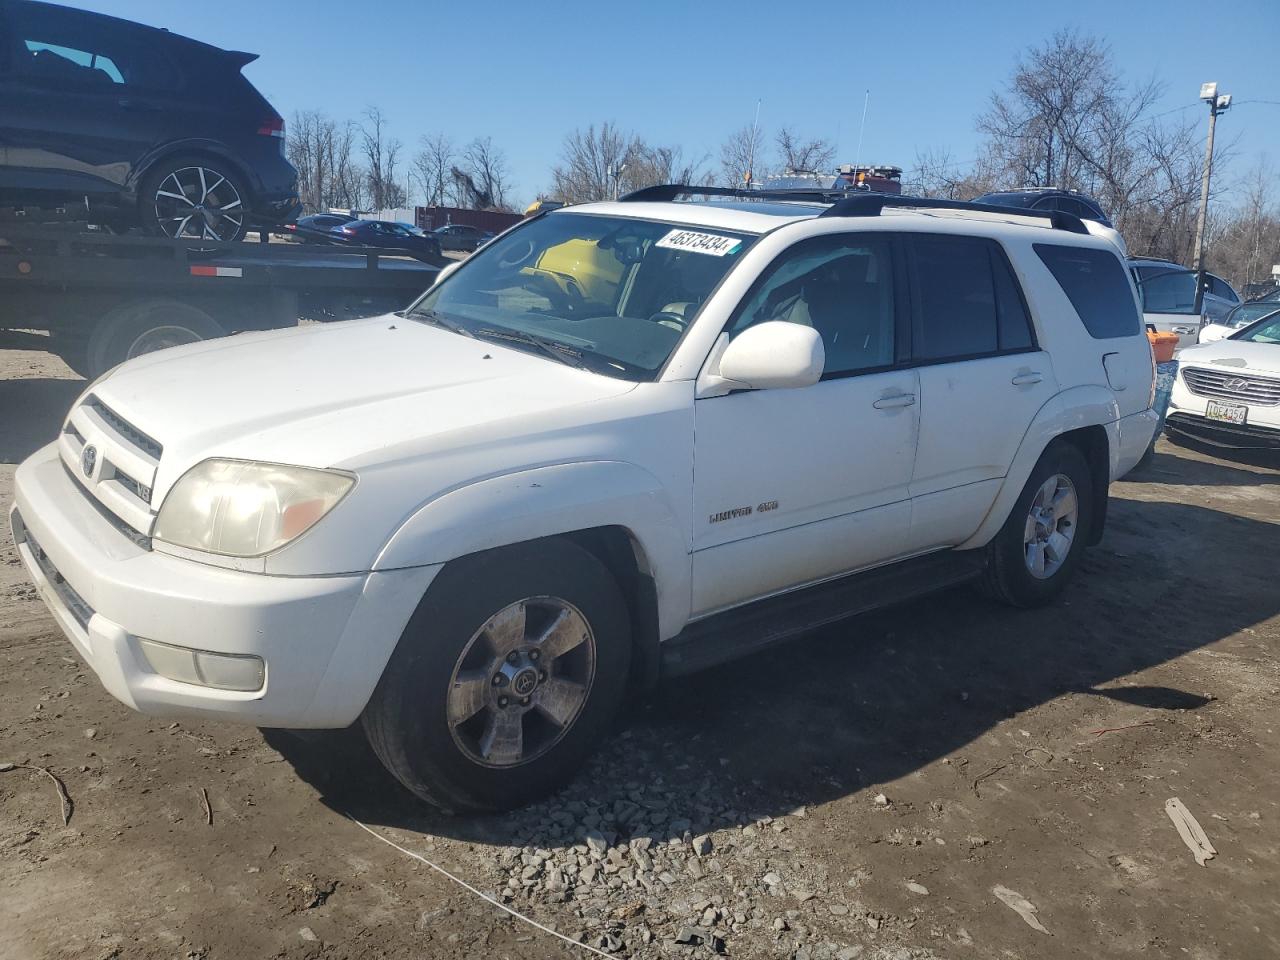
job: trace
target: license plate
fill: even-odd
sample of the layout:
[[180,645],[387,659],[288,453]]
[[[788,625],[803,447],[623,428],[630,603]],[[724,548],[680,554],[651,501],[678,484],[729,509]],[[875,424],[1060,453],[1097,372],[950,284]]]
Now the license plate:
[[1248,406],[1217,401],[1208,401],[1206,415],[1208,419],[1239,425],[1245,425]]

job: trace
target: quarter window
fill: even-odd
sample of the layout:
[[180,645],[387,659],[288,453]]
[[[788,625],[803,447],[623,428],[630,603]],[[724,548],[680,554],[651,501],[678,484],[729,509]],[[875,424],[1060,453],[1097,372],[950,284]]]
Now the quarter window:
[[[1035,244],[1034,249],[1066,295],[1092,337],[1096,339],[1109,339],[1136,335],[1142,328],[1129,281],[1117,257],[1107,251],[1056,244]],[[1155,302],[1167,297],[1171,301],[1187,293],[1177,286],[1184,275],[1174,271],[1163,276],[1143,281],[1144,309],[1165,312]],[[1194,300],[1194,275],[1191,275],[1190,296]]]
[[914,265],[913,358],[925,362],[936,362],[1031,349],[1034,345],[1028,314],[1014,276],[1001,249],[994,242],[983,238],[938,236],[914,236],[909,239]]
[[780,256],[770,267],[763,282],[744,303],[729,330],[731,337],[754,325],[769,321],[785,321],[812,327],[822,336],[826,358],[823,376],[838,376],[891,366],[895,361],[895,302],[891,242],[881,238],[830,236],[802,241]]

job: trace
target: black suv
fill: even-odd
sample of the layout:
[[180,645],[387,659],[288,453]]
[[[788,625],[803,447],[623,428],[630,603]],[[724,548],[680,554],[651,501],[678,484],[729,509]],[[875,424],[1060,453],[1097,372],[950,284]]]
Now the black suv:
[[1056,188],[1029,188],[1020,190],[992,192],[976,198],[974,202],[1047,211],[1061,211],[1085,220],[1090,220],[1111,227],[1112,223],[1103,211],[1100,204],[1090,197],[1075,190]]
[[239,71],[257,55],[224,50],[158,29],[107,16],[29,0],[0,0],[0,207],[87,205],[89,219],[118,229],[138,225],[155,234],[225,240],[238,239],[252,226],[272,226],[293,219],[299,211],[297,172],[285,158],[283,119]]

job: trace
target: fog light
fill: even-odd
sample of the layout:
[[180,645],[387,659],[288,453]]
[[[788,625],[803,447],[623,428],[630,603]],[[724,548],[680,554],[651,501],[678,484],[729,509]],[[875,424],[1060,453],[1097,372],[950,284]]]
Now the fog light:
[[265,677],[265,663],[259,656],[226,654],[175,646],[146,639],[139,638],[139,646],[152,669],[161,676],[174,681],[234,691],[251,692],[262,688]]

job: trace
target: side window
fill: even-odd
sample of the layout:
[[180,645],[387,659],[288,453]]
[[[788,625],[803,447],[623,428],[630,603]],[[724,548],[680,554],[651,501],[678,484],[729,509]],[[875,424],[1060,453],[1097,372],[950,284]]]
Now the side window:
[[1130,284],[1123,267],[1116,256],[1105,251],[1057,244],[1035,244],[1034,249],[1068,298],[1091,336],[1097,340],[1133,336],[1142,331],[1142,322],[1135,305]]
[[78,90],[111,90],[128,87],[158,90],[171,88],[177,82],[172,67],[158,51],[152,48],[146,31],[105,26],[92,16],[66,9],[31,7],[11,10],[12,48],[17,57],[14,72],[40,84]]
[[1031,349],[1035,346],[1030,320],[1021,290],[1004,253],[993,246],[989,248],[991,267],[995,289],[998,320],[998,347],[1003,352],[1012,352]]
[[914,276],[913,281],[914,305],[912,331],[912,351],[914,359],[929,362],[994,354],[1002,349],[1001,338],[1002,312],[1008,315],[1010,350],[1030,346],[1029,330],[1020,337],[1014,335],[1018,324],[1026,328],[1026,315],[1020,301],[999,304],[1017,290],[1013,278],[1007,275],[1008,267],[1003,265],[1005,297],[997,298],[997,274],[993,267],[994,253],[991,242],[981,238],[915,235],[908,240],[913,253]]
[[824,376],[836,376],[890,366],[895,362],[895,308],[892,242],[882,237],[829,236],[801,241],[784,253],[768,268],[760,284],[741,306],[729,329],[731,337],[754,325],[768,321],[786,321],[813,327],[822,336],[826,357]]
[[1228,284],[1220,278],[1210,275],[1207,278],[1209,291],[1215,295],[1232,303],[1238,302],[1238,298]]

